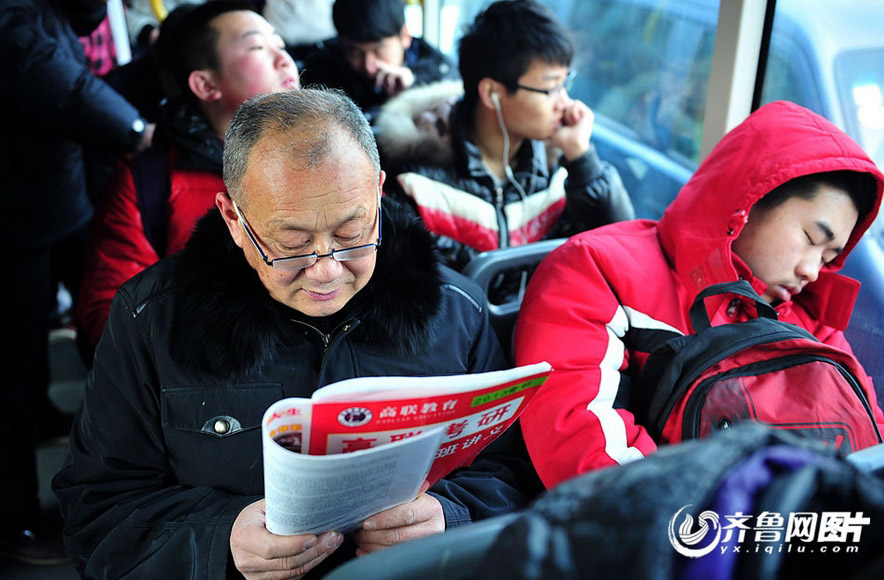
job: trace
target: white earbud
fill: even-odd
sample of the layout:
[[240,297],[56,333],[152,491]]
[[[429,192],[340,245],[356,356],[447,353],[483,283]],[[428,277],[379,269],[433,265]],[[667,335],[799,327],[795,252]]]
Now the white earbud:
[[499,98],[497,92],[490,92],[490,97],[497,111],[500,111],[500,107]]

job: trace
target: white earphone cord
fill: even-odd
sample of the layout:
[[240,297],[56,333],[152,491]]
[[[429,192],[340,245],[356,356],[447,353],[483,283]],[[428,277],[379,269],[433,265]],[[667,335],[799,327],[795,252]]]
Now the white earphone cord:
[[[504,141],[503,160],[504,171],[508,181],[512,184],[524,202],[528,196],[524,189],[515,179],[509,161],[509,156],[510,142],[508,132],[505,126],[497,92],[491,94],[491,99],[495,108],[497,120],[503,136]],[[523,232],[522,241],[523,245],[527,243],[527,238]]]
[[[517,190],[524,201],[527,197],[525,191],[514,178],[509,162],[509,139],[508,132],[503,121],[501,110],[498,97],[496,93],[492,93],[491,97],[495,107],[498,123],[503,135],[504,141],[503,161],[505,174],[510,182]],[[520,282],[518,292],[518,301],[522,299],[526,288],[528,276],[528,272],[524,269],[520,275]],[[526,245],[527,239],[523,233],[522,243]]]

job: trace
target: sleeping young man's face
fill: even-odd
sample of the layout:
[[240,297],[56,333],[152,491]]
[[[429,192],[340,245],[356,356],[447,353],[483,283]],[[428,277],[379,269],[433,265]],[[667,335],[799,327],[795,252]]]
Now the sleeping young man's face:
[[733,252],[744,261],[755,276],[768,285],[762,297],[772,303],[787,301],[802,291],[806,285],[816,280],[822,267],[834,259],[843,250],[858,220],[858,212],[851,198],[842,190],[826,185],[820,185],[811,200],[793,196],[773,208],[753,208],[746,225],[733,245]]

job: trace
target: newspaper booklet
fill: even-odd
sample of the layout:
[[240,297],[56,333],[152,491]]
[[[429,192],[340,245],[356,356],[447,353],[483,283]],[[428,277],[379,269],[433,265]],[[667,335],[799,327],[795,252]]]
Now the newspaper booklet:
[[544,362],[506,370],[464,375],[424,377],[362,377],[338,382],[317,390],[310,398],[287,398],[270,405],[262,419],[266,523],[268,531],[284,535],[354,530],[370,515],[415,499],[425,479],[431,485],[456,468],[469,464],[483,448],[505,431],[515,420],[553,369]]

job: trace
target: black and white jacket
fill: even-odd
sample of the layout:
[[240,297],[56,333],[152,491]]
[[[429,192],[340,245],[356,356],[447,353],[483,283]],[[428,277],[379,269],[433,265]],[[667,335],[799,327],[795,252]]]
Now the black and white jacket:
[[517,152],[513,164],[513,179],[500,182],[488,171],[471,136],[471,115],[461,99],[462,85],[449,81],[409,90],[386,104],[376,120],[375,129],[385,168],[390,175],[385,186],[389,193],[406,200],[417,210],[428,229],[437,236],[437,245],[448,265],[460,271],[477,252],[554,238],[565,237],[605,224],[634,218],[633,206],[616,169],[599,158],[594,147],[577,159],[566,161],[559,150],[542,141],[526,140]]
[[[230,527],[240,510],[263,495],[259,420],[269,404],[284,397],[308,397],[322,385],[357,376],[454,374],[499,369],[505,363],[476,285],[438,264],[429,234],[396,203],[384,200],[384,238],[372,279],[338,314],[327,319],[308,318],[272,300],[232,239],[217,210],[202,219],[186,249],[142,272],[122,287],[112,305],[109,323],[98,346],[83,408],[72,434],[70,456],[53,483],[65,517],[66,548],[85,577],[119,577],[136,571],[139,577],[222,577],[231,570],[228,561]],[[484,450],[473,464],[447,477],[430,490],[442,503],[448,527],[517,509],[540,489],[516,428]],[[219,436],[212,427],[223,416],[234,428]],[[339,559],[353,555],[346,544],[335,553]]]

